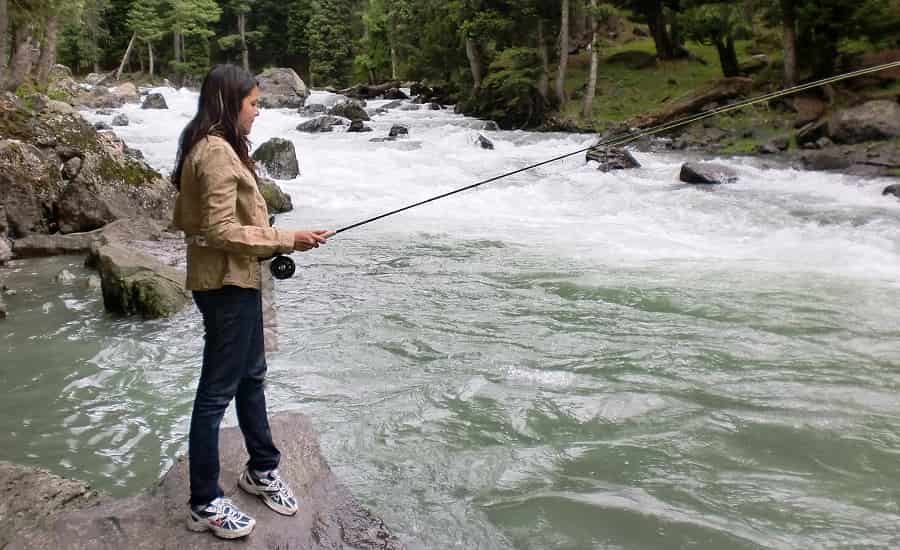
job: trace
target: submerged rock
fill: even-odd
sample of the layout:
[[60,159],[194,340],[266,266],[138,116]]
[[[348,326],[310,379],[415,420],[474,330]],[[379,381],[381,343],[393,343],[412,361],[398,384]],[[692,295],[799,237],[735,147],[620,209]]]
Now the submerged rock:
[[268,175],[277,179],[291,179],[296,178],[299,174],[299,167],[296,152],[294,145],[291,141],[280,138],[272,138],[260,146],[253,154],[253,159],[260,163]]
[[900,184],[891,184],[884,188],[882,195],[892,195],[900,199]]
[[[184,524],[189,483],[187,462],[182,456],[154,487],[138,496],[119,499],[105,498],[94,506],[53,514],[43,499],[16,500],[16,495],[25,493],[25,487],[14,494],[5,490],[0,498],[0,512],[13,506],[19,513],[19,522],[0,534],[11,539],[5,550],[53,549],[58,550],[102,550],[106,549],[155,550],[163,548],[220,549],[237,545],[248,550],[297,549],[312,550],[334,550],[342,548],[361,550],[402,550],[404,546],[381,520],[366,509],[334,475],[321,452],[318,435],[308,417],[295,411],[273,415],[270,419],[271,431],[283,457],[279,466],[282,477],[289,481],[299,501],[299,512],[291,518],[272,513],[257,497],[248,495],[237,487],[237,479],[245,467],[246,455],[243,438],[238,428],[224,428],[220,434],[221,482],[226,494],[244,511],[257,518],[256,528],[248,537],[234,542],[222,541],[207,533],[189,533]],[[26,486],[29,495],[53,495],[49,485]],[[88,504],[84,499],[73,502],[72,506]],[[34,516],[41,513],[43,521],[33,521]]]
[[476,140],[479,146],[483,149],[489,150],[493,150],[494,146],[493,142],[484,136],[479,134]]
[[713,163],[686,163],[682,166],[679,178],[682,182],[696,184],[715,184],[732,183],[738,181],[738,174],[732,169],[725,166]]
[[409,129],[402,125],[393,125],[389,132],[389,137],[393,137],[395,138],[401,136],[409,136]]

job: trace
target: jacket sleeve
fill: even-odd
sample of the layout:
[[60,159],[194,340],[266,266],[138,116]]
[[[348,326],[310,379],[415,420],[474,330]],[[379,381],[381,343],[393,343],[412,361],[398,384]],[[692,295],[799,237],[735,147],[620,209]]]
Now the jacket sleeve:
[[260,257],[268,257],[278,253],[290,253],[293,249],[294,240],[292,232],[269,227],[240,225],[236,215],[238,188],[242,173],[236,164],[240,162],[226,144],[212,144],[202,159],[198,159],[201,190],[201,213],[203,224],[206,229],[205,237],[208,245],[235,254]]

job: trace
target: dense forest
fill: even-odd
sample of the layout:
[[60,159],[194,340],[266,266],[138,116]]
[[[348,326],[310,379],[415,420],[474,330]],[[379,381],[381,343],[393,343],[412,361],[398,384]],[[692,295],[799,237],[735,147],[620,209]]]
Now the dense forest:
[[580,84],[579,112],[592,113],[601,56],[628,32],[652,44],[655,57],[661,61],[695,58],[695,48],[706,47],[717,57],[709,60],[723,76],[741,75],[737,44],[744,44],[742,52],[765,52],[776,59],[778,86],[835,73],[848,55],[900,47],[900,0],[257,0],[0,0],[0,76],[7,91],[26,85],[44,87],[53,64],[63,63],[79,74],[115,70],[155,77],[165,76],[179,83],[194,83],[212,64],[227,61],[258,71],[269,66],[293,67],[310,86],[338,88],[361,82],[372,83],[390,80],[429,82],[474,111],[498,107],[530,118],[555,109],[572,100],[569,79],[572,56],[582,56],[585,75]]

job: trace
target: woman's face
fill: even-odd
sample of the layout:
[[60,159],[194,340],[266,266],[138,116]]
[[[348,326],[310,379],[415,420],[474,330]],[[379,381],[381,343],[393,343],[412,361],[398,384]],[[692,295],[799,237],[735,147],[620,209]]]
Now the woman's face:
[[248,95],[242,100],[241,109],[238,118],[239,129],[246,135],[250,134],[254,120],[259,115],[258,104],[260,93],[258,86],[254,86]]

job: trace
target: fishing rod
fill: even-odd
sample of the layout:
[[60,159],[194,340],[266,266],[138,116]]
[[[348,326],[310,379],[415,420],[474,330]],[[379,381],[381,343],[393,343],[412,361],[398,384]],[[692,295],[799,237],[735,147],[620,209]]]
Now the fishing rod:
[[[533,169],[596,149],[623,146],[642,138],[654,135],[702,120],[782,97],[845,80],[894,68],[900,68],[900,61],[895,61],[846,73],[791,87],[727,105],[707,110],[648,128],[599,140],[593,145],[583,148],[470,184],[343,227],[335,231],[334,235],[351,230],[405,211]],[[292,260],[286,256],[277,256],[273,262],[271,268],[275,278],[288,278],[293,275],[295,268]]]

